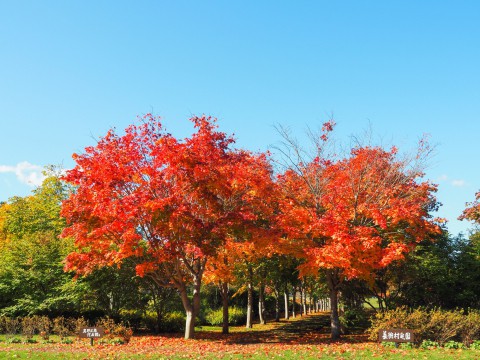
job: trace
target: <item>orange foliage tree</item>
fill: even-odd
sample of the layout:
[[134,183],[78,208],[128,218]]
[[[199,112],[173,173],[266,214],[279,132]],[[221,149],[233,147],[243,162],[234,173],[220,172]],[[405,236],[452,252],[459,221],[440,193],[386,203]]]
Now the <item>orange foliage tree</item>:
[[476,223],[480,223],[480,191],[475,194],[475,201],[466,204],[466,208],[462,213],[462,215],[458,218],[461,220],[468,220],[472,221]]
[[276,210],[275,202],[276,186],[272,178],[272,170],[265,154],[255,155],[251,154],[244,158],[245,163],[243,167],[237,170],[235,177],[235,195],[227,200],[236,206],[248,207],[249,216],[244,216],[241,222],[230,231],[222,244],[207,265],[205,273],[206,282],[216,284],[219,288],[222,299],[223,317],[222,332],[225,334],[229,332],[228,316],[229,286],[237,280],[236,276],[239,267],[243,267],[246,261],[255,258],[270,256],[278,239],[277,229],[274,225]]
[[[297,163],[280,176],[279,181],[284,190],[282,227],[289,238],[293,239],[298,246],[296,250],[304,260],[300,274],[318,274],[320,269],[326,276],[332,308],[331,319],[332,339],[338,339],[340,335],[340,325],[338,311],[338,292],[343,279],[350,278],[370,279],[375,271],[403,258],[419,242],[440,231],[436,222],[429,214],[429,210],[435,207],[435,186],[428,182],[419,181],[423,175],[408,159],[399,159],[395,147],[388,151],[378,147],[359,147],[353,149],[350,155],[341,160],[330,160],[317,156],[310,161]],[[328,132],[332,130],[334,124],[326,122],[319,143],[327,141]],[[322,149],[318,148],[319,155]]]
[[[196,131],[192,136],[181,141],[166,132],[158,119],[147,114],[141,125],[128,127],[122,137],[111,130],[94,146],[86,148],[84,154],[74,156],[77,165],[65,175],[64,179],[75,187],[75,191],[63,204],[62,213],[68,224],[62,236],[75,238],[76,251],[68,255],[65,268],[81,275],[103,266],[120,266],[124,260],[135,261],[138,276],[148,276],[161,286],[174,286],[179,292],[186,314],[185,338],[194,337],[195,318],[200,308],[200,288],[208,259],[214,259],[229,237],[239,231],[243,231],[245,224],[257,221],[258,213],[252,205],[257,196],[256,188],[270,175],[265,155],[254,155],[248,152],[232,149],[233,139],[216,130],[215,120],[205,117],[192,117]],[[190,297],[189,289],[194,289]]]

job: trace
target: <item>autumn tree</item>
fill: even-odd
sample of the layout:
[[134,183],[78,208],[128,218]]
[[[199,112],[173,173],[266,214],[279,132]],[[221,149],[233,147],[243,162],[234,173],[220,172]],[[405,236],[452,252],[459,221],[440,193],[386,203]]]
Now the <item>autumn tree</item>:
[[459,220],[467,220],[473,222],[476,226],[480,225],[480,191],[478,191],[475,195],[475,200],[466,204],[466,208],[465,209],[459,217]]
[[290,238],[295,239],[302,250],[305,261],[301,268],[301,274],[317,274],[320,269],[325,275],[330,294],[332,309],[331,317],[332,339],[340,338],[340,325],[338,313],[338,292],[344,279],[359,278],[370,279],[375,271],[403,258],[416,244],[432,234],[439,232],[439,228],[429,214],[429,210],[435,208],[435,186],[421,179],[423,175],[414,159],[422,159],[424,147],[420,146],[420,152],[413,158],[399,158],[396,147],[386,151],[382,147],[361,146],[353,148],[347,157],[339,159],[324,157],[324,145],[333,126],[333,122],[327,122],[323,128],[324,133],[316,139],[314,156],[306,160],[302,151],[293,141],[289,141],[291,153],[300,161],[294,161],[279,179],[284,189],[284,205],[285,213],[283,227]]
[[195,318],[199,311],[202,280],[208,260],[215,258],[226,241],[244,228],[246,223],[256,221],[258,216],[251,201],[256,197],[256,188],[265,178],[258,173],[269,173],[264,156],[232,148],[234,140],[216,129],[215,120],[205,116],[191,118],[195,128],[194,135],[181,141],[165,131],[159,120],[147,114],[140,126],[131,125],[121,137],[113,129],[94,146],[86,148],[84,154],[73,156],[77,164],[64,178],[75,187],[75,191],[63,205],[62,214],[67,218],[68,226],[62,236],[74,238],[77,250],[67,257],[66,269],[75,271],[79,274],[87,274],[97,268],[105,266],[119,266],[127,259],[136,262],[136,271],[139,276],[149,277],[160,286],[173,286],[178,290],[186,313],[185,338],[194,337]]

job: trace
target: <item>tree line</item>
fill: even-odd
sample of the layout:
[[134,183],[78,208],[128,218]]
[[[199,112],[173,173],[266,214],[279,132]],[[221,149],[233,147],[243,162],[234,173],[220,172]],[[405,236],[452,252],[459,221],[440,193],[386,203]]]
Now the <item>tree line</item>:
[[[39,314],[56,315],[110,314],[127,318],[136,312],[156,314],[155,323],[158,329],[169,313],[182,307],[185,314],[185,338],[194,337],[195,323],[212,307],[222,308],[223,332],[228,333],[229,308],[232,304],[246,308],[246,327],[252,327],[254,311],[260,322],[264,322],[268,313],[277,320],[295,311],[307,312],[307,305],[327,296],[331,305],[331,336],[336,340],[350,321],[361,319],[365,300],[375,308],[390,309],[400,305],[454,308],[479,307],[479,234],[474,233],[467,239],[448,235],[442,220],[431,215],[439,206],[435,197],[436,185],[423,179],[425,162],[431,150],[423,139],[414,153],[401,155],[397,148],[358,144],[339,156],[331,145],[334,121],[326,122],[318,134],[311,134],[311,149],[304,149],[285,129],[280,131],[284,141],[276,157],[237,148],[233,138],[219,131],[214,119],[205,116],[191,118],[196,130],[190,137],[179,139],[168,133],[158,118],[147,114],[139,124],[132,125],[121,135],[112,130],[81,154],[74,154],[75,167],[62,175],[50,167],[46,181],[29,196],[12,198],[0,207],[0,313],[12,316]],[[476,221],[473,202],[462,216]],[[339,302],[347,309],[339,313]]]

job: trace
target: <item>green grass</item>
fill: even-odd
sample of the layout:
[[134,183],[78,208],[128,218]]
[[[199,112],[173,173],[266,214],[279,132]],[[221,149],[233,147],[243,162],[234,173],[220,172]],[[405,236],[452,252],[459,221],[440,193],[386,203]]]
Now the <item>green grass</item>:
[[107,353],[83,352],[71,352],[53,353],[37,352],[33,350],[9,349],[0,349],[0,359],[40,359],[45,360],[50,359],[54,360],[59,359],[159,359],[183,359],[191,357],[205,359],[242,359],[246,357],[253,359],[323,359],[327,360],[352,359],[390,359],[394,360],[417,359],[425,359],[438,360],[443,359],[476,360],[480,358],[480,351],[476,350],[470,350],[456,351],[439,349],[431,350],[427,350],[415,349],[391,351],[390,352],[370,350],[358,350],[354,347],[348,351],[328,350],[328,347],[321,352],[315,349],[305,350],[286,350],[276,353],[258,351],[248,354],[237,354],[205,353],[199,354],[191,353],[163,356],[160,349],[157,353],[146,354],[124,353],[112,351]]

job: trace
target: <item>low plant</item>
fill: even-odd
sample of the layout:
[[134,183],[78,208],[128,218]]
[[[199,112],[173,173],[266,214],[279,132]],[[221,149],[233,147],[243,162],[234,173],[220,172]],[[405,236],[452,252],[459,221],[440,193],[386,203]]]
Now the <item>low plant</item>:
[[480,350],[480,340],[474,340],[470,345],[470,349],[476,350]]
[[122,339],[115,338],[117,339],[113,339],[109,341],[110,344],[115,345],[121,345],[125,343]]
[[451,340],[444,343],[443,347],[447,349],[461,349],[465,348],[465,345],[461,342],[459,342]]
[[22,342],[22,340],[20,338],[16,337],[10,337],[6,339],[6,343],[11,344],[18,344]]
[[130,340],[133,334],[133,330],[130,328],[123,325],[117,325],[114,330],[113,333],[115,335],[121,338],[123,344],[124,343],[129,343]]
[[440,347],[440,344],[438,342],[429,340],[423,340],[420,346],[420,348],[425,349],[432,349]]

